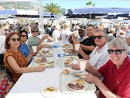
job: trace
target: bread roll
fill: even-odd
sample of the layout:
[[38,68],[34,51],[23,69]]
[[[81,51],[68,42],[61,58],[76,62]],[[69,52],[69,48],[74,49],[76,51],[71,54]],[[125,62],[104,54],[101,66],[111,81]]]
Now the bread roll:
[[54,87],[48,87],[44,89],[44,92],[47,94],[49,94],[57,92],[57,89]]
[[69,74],[69,70],[67,69],[66,68],[63,72],[63,74],[68,75]]
[[84,85],[84,81],[81,79],[77,79],[76,81],[76,85],[77,84],[81,86]]

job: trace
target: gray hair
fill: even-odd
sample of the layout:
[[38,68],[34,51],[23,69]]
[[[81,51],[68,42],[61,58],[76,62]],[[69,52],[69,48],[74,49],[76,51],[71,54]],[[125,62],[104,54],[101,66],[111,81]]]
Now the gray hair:
[[101,32],[104,33],[104,34],[107,38],[107,34],[105,30],[96,30],[95,33],[97,32]]
[[118,38],[114,38],[110,43],[109,42],[108,49],[111,47],[115,47],[121,49],[125,49],[128,54],[129,50],[129,47],[127,43],[123,37],[116,37]]

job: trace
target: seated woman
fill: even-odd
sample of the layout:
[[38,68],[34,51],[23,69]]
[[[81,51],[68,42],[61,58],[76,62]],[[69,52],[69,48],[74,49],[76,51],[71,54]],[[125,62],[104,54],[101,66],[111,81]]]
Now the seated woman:
[[30,50],[32,47],[33,46],[37,46],[37,49],[40,50],[40,49],[45,47],[47,45],[42,43],[43,41],[44,40],[48,38],[50,36],[48,34],[44,35],[40,40],[39,36],[38,38],[39,32],[38,26],[35,25],[31,27],[31,34],[33,34],[29,37],[28,42],[28,46]]
[[41,66],[33,67],[26,67],[28,66],[28,62],[30,62],[26,60],[24,56],[18,49],[18,48],[20,45],[20,35],[19,33],[11,32],[13,33],[9,33],[6,37],[5,44],[5,49],[7,49],[7,50],[4,56],[4,61],[6,68],[10,73],[10,80],[14,82],[15,84],[16,82],[22,74],[22,73],[35,72],[40,72],[46,69],[44,68],[46,67]]
[[32,50],[31,49],[30,51],[26,43],[26,42],[28,38],[28,34],[26,30],[23,30],[19,31],[20,36],[20,40],[21,44],[19,47],[19,49],[26,58],[28,62],[29,59],[29,64],[32,59],[32,57],[35,53],[34,54]]

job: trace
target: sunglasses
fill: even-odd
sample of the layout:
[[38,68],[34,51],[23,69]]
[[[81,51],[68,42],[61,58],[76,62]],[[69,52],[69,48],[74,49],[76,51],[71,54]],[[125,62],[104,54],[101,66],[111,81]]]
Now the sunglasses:
[[21,35],[21,37],[27,37],[27,35]]
[[94,36],[94,39],[99,38],[97,39],[101,39],[103,37],[107,37],[105,36]]
[[79,33],[85,33],[81,31],[80,31]]
[[15,40],[20,41],[20,38],[12,38],[10,39],[14,42],[17,41]]
[[123,51],[125,51],[125,49],[121,50],[121,49],[114,50],[110,49],[108,50],[107,50],[109,54],[113,54],[115,52],[117,54],[122,54]]
[[35,32],[37,33],[39,31],[32,31],[32,33],[36,33]]

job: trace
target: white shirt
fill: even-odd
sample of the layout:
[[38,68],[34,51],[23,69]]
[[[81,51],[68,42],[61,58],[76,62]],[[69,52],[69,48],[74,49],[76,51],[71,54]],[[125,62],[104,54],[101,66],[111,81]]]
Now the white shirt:
[[5,47],[5,40],[6,36],[0,36],[0,54],[4,54],[6,50]]
[[62,30],[61,34],[62,40],[60,41],[64,44],[69,44],[69,42],[66,36],[69,36],[73,33],[69,30]]
[[53,39],[55,42],[59,42],[59,40],[58,40],[60,37],[60,31],[56,30],[54,30],[52,34]]
[[6,33],[4,29],[0,29],[0,36],[7,34]]
[[97,50],[98,46],[95,47],[95,48],[90,55],[90,59],[89,60],[90,64],[96,67],[97,68],[98,68],[105,64],[109,59],[109,55],[107,51],[108,47],[108,45],[106,44],[99,50]]

